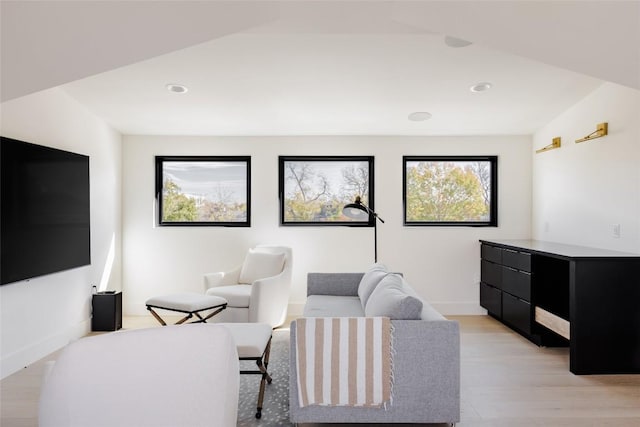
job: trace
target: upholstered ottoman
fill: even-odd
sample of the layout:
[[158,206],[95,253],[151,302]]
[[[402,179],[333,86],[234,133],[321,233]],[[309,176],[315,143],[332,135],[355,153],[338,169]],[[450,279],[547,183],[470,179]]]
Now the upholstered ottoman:
[[[195,315],[198,319],[190,323],[203,323],[226,308],[227,304],[227,300],[221,297],[194,293],[177,293],[150,298],[146,302],[147,308],[154,317],[165,327],[167,323],[160,317],[154,309],[159,309],[185,313],[185,317],[179,320],[176,324],[181,324],[190,319]],[[200,313],[212,310],[209,314],[204,317]]]
[[265,323],[217,323],[220,325],[225,326],[230,332],[235,342],[240,362],[241,360],[253,360],[257,363],[258,370],[240,370],[240,374],[257,374],[262,376],[260,383],[256,416],[260,420],[264,396],[265,384],[273,381],[267,371],[272,335],[272,329],[270,325]]
[[87,427],[166,426],[236,427],[239,395],[240,363],[231,333],[225,328],[214,324],[191,324],[182,326],[157,327],[122,331],[83,338],[73,342],[63,349],[44,380],[40,394],[39,415],[39,426],[46,427],[77,426]]

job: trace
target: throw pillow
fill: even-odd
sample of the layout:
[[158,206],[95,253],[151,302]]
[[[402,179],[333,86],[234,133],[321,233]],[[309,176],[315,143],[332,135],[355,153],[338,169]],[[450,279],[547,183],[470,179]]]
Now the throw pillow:
[[400,275],[389,273],[382,279],[369,298],[365,310],[365,315],[369,317],[378,316],[388,317],[395,320],[420,320],[423,304],[421,300],[407,293],[403,284],[404,279]]
[[365,309],[368,300],[371,294],[380,282],[388,273],[386,266],[380,263],[376,263],[371,266],[367,272],[363,276],[358,287],[358,295],[363,309]]
[[274,253],[262,252],[250,249],[242,266],[239,278],[239,283],[246,284],[250,284],[256,280],[274,276],[281,273],[283,269],[285,258],[285,254],[281,253],[276,254]]

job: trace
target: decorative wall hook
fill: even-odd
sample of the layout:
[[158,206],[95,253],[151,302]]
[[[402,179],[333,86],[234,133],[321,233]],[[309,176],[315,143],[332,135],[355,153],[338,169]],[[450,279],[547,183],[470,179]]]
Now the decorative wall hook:
[[556,137],[552,139],[552,143],[540,149],[536,150],[536,153],[540,153],[551,150],[556,149],[561,147],[561,137]]
[[575,143],[579,143],[602,137],[607,135],[608,133],[608,124],[609,123],[605,122],[597,125],[597,129],[593,132],[583,138],[576,140]]

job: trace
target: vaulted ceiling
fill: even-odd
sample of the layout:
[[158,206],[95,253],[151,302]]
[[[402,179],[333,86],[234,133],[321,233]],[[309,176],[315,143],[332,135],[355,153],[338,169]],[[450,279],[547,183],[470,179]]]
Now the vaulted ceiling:
[[[1,70],[0,93],[4,102],[56,85],[125,134],[272,135],[293,134],[529,134],[584,97],[605,80],[640,90],[640,1],[369,1],[29,1],[1,1]],[[470,46],[453,48],[444,43],[446,35],[472,42]],[[432,113],[432,119],[418,123],[407,119],[408,114],[418,111]],[[167,83],[182,83],[190,89],[184,94],[169,93],[164,87]],[[469,91],[470,85],[491,81],[493,88],[480,94]]]

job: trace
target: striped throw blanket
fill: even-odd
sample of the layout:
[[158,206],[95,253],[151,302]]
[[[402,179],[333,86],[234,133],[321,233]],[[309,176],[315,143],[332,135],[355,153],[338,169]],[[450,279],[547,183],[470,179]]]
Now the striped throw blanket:
[[317,405],[380,407],[391,400],[392,372],[391,323],[388,317],[361,317],[357,318],[301,318],[296,320],[297,379],[300,406]]

